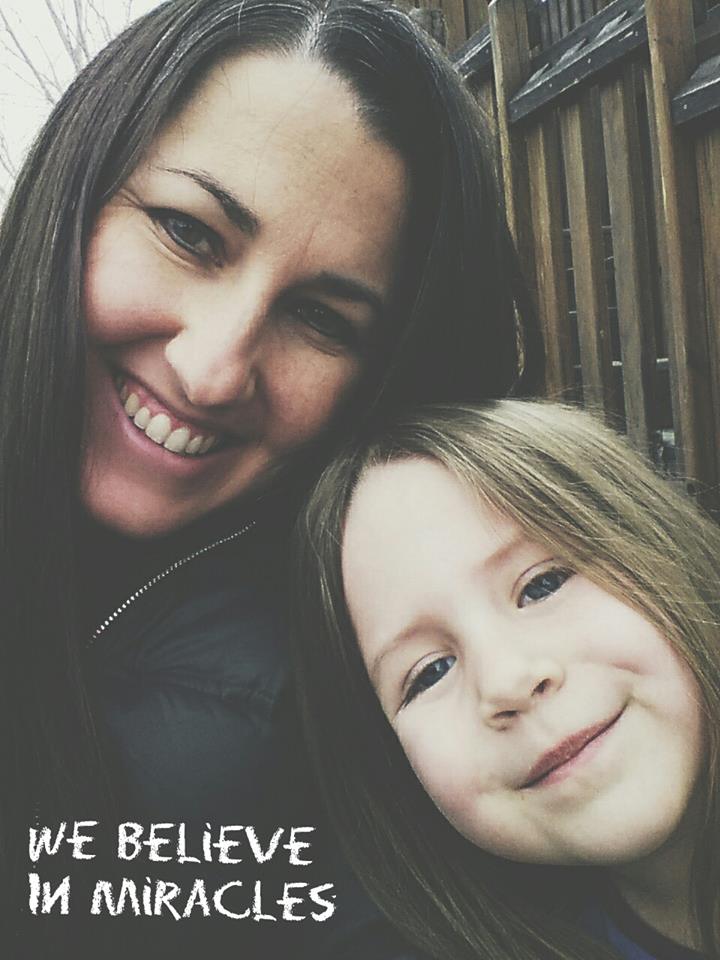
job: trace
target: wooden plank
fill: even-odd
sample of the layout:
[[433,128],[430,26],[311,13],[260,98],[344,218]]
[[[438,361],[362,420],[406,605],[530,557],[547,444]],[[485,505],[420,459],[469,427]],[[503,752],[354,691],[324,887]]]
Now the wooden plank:
[[448,36],[447,25],[444,12],[441,8],[439,0],[416,0],[417,9],[413,16],[417,23],[441,46],[447,50],[448,46]]
[[627,434],[633,445],[647,455],[650,451],[654,409],[656,353],[647,221],[644,198],[644,190],[634,67],[630,64],[622,76],[601,87],[600,91],[613,245],[615,282],[622,364],[624,399]]
[[671,114],[671,96],[691,75],[694,69],[695,44],[692,9],[685,0],[645,0],[653,96],[652,124],[657,143],[657,159],[659,166],[661,211],[658,233],[665,276],[663,290],[666,300],[663,311],[669,350],[674,425],[681,455],[681,469],[691,481],[698,481],[704,489],[714,485],[716,477],[715,437],[713,433],[712,398],[702,275],[698,254],[700,247],[696,168],[691,142],[673,129]]
[[559,0],[547,0],[548,13],[549,17],[551,39],[554,43],[562,37],[562,28],[560,11],[559,6]]
[[569,312],[563,231],[562,184],[560,170],[560,148],[556,117],[551,113],[527,132],[527,146],[537,282],[538,312],[546,348],[546,394],[553,399],[569,399],[573,397],[575,382],[572,327]]
[[696,150],[701,219],[707,325],[714,418],[714,435],[716,439],[717,476],[720,477],[720,389],[720,284],[718,280],[720,276],[720,129],[716,126],[702,136],[698,142]]
[[448,51],[453,51],[459,48],[467,39],[465,20],[465,9],[464,0],[419,0],[420,6],[432,8],[442,11],[444,17],[446,30],[446,44]]
[[696,50],[698,63],[720,52],[720,5],[711,8],[708,12],[707,19],[701,24],[696,26]]
[[[471,37],[455,51],[449,53],[463,77],[471,77],[479,83],[492,74],[492,57],[489,30],[482,26],[477,33]],[[533,58],[533,71],[537,71],[555,62],[578,42],[575,32],[551,44],[549,20],[550,11],[548,3],[535,10],[537,14],[538,42],[542,42],[543,51]],[[698,60],[705,60],[720,53],[720,4],[708,10],[708,19],[697,28],[696,32]],[[641,6],[641,0],[594,0],[598,10],[595,16],[609,17],[605,7],[613,6],[610,14],[614,17],[619,9],[631,6],[638,11]],[[642,10],[639,19],[640,36],[636,37],[637,46],[632,45],[621,52],[621,59],[630,57],[647,43],[647,39]],[[597,28],[593,25],[582,24],[581,36],[588,32],[595,33]]]
[[546,4],[538,9],[539,17],[539,22],[541,42],[541,46],[543,50],[549,49],[552,45],[552,41],[549,12]]
[[522,138],[510,129],[508,107],[510,99],[526,80],[530,71],[530,55],[525,0],[491,0],[489,7],[489,22],[492,45],[502,175],[508,224],[520,258],[521,265],[531,289],[534,289],[535,274],[532,237],[528,215],[530,208],[527,155]]
[[570,28],[573,29],[580,25],[585,19],[582,7],[581,0],[572,0],[571,9],[571,23]]
[[607,8],[572,32],[561,45],[552,48],[543,62],[513,99],[510,108],[511,121],[516,122],[547,106],[578,86],[595,79],[609,68],[628,58],[647,43],[642,0],[620,0]]
[[471,79],[473,83],[481,83],[493,77],[493,70],[490,28],[486,25],[457,49],[449,53],[450,60],[454,63],[462,78]]
[[465,0],[465,9],[466,29],[468,37],[480,30],[488,21],[488,11],[487,0]]
[[576,300],[584,401],[593,408],[612,416],[619,405],[613,395],[611,345],[606,287],[604,245],[602,230],[602,207],[600,149],[589,97],[585,95],[560,111],[560,125],[566,178]]
[[720,53],[700,64],[687,83],[683,85],[673,98],[671,110],[673,122],[678,125],[704,117],[720,108]]
[[572,25],[570,15],[570,0],[558,0],[560,24],[560,36],[566,36],[572,29]]

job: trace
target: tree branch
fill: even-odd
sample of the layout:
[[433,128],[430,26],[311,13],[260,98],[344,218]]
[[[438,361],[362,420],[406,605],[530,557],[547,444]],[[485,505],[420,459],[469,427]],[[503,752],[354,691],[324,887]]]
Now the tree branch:
[[44,76],[37,68],[25,50],[14,31],[5,13],[0,9],[0,19],[5,30],[9,36],[12,43],[12,48],[6,43],[6,48],[10,50],[14,47],[16,54],[25,64],[33,76],[38,86],[48,102],[53,105],[56,98],[50,89],[47,80]]

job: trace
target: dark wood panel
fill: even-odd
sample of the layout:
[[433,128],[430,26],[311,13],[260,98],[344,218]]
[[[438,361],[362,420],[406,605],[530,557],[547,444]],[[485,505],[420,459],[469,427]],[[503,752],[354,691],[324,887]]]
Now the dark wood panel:
[[512,100],[509,111],[511,122],[518,122],[552,103],[562,96],[593,79],[646,45],[647,38],[642,0],[617,0],[563,39],[563,43],[553,47],[539,64],[528,81]]
[[622,76],[603,86],[600,91],[612,236],[615,284],[621,354],[625,415],[627,434],[634,446],[646,453],[650,453],[653,419],[656,354],[647,221],[644,198],[643,168],[639,135],[639,120],[636,99],[636,84],[633,65],[628,65]]
[[601,145],[598,140],[591,101],[587,94],[560,110],[560,122],[567,192],[570,231],[573,255],[573,267],[584,403],[611,415],[617,412],[619,405],[613,394],[612,358],[605,273],[605,256],[602,226],[602,169],[600,163]]
[[677,125],[705,118],[720,107],[720,53],[700,64],[687,83],[683,85],[674,97],[672,103],[672,121]]
[[681,454],[681,470],[704,489],[713,488],[716,482],[715,437],[713,431],[712,394],[701,261],[698,255],[701,239],[698,233],[699,216],[694,146],[690,140],[676,135],[671,116],[670,92],[679,88],[693,74],[695,53],[693,13],[686,0],[645,0],[651,65],[653,111],[651,118],[658,162],[659,246],[663,272],[664,314],[669,352],[674,425]]

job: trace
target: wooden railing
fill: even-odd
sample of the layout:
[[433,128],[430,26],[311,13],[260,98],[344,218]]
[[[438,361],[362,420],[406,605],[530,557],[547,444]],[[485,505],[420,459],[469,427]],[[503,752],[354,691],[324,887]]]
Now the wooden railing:
[[580,399],[625,428],[634,445],[651,454],[673,474],[687,480],[710,506],[717,507],[720,472],[720,4],[700,0],[495,0],[427,0],[422,6],[443,10],[449,51],[475,92],[497,132],[497,163],[504,187],[509,224],[534,291],[547,345],[547,393],[554,397]]

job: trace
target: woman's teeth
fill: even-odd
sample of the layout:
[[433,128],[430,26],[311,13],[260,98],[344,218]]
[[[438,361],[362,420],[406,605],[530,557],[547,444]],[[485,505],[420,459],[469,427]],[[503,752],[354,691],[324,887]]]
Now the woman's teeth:
[[205,435],[193,434],[190,427],[180,427],[173,430],[170,418],[164,413],[151,414],[150,410],[142,404],[137,394],[130,391],[124,383],[119,389],[119,394],[126,413],[136,427],[155,443],[176,454],[188,456],[201,456],[219,444],[219,438],[214,435]]

